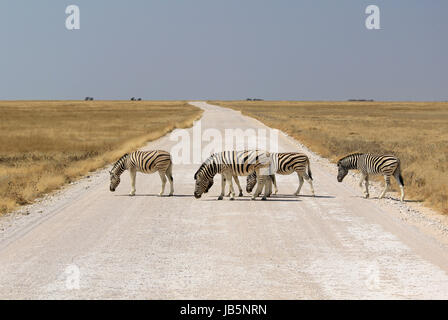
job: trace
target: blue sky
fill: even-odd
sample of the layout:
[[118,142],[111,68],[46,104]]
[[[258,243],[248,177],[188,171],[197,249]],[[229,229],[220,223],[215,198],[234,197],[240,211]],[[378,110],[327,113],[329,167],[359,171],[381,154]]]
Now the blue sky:
[[[65,1],[60,0],[3,0],[0,4],[0,99],[79,99],[90,96],[100,99],[128,99],[133,96],[149,99],[244,99],[249,97],[296,100],[343,100],[351,98],[372,98],[376,100],[448,100],[448,1],[444,0],[381,0],[377,1],[347,0],[133,0],[126,1],[98,0]],[[65,27],[65,8],[72,3],[78,5],[81,13],[81,30],[68,31]],[[379,6],[381,13],[381,30],[366,30],[364,9],[371,4]]]

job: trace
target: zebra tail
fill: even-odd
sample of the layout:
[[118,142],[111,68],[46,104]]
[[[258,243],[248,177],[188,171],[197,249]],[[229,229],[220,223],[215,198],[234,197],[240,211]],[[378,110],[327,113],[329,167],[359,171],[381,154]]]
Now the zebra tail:
[[310,162],[308,158],[308,175],[311,180],[313,180],[312,175],[311,169],[310,166]]
[[172,173],[172,169],[173,165],[172,166],[171,154],[170,157],[170,162],[168,167],[167,170],[168,174],[169,172],[169,178],[172,180],[170,181],[174,181]]
[[401,171],[401,162],[402,161],[398,160],[399,161],[398,165],[396,169],[396,172],[398,169],[399,176],[398,174],[399,181],[402,186],[404,186],[404,181]]

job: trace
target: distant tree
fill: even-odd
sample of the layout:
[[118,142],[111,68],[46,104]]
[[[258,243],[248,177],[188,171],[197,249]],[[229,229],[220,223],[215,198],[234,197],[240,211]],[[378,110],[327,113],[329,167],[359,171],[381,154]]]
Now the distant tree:
[[129,100],[134,101],[136,100],[135,97],[133,97]]
[[90,97],[84,97],[86,98],[83,100],[88,101],[90,100]]
[[90,97],[90,101],[93,101],[95,99],[92,97]]
[[142,101],[142,98],[139,98],[136,100],[141,101]]

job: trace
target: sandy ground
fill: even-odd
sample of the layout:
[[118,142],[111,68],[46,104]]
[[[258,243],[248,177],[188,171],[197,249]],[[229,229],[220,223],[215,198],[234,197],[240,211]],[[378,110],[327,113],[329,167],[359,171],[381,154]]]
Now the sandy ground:
[[[336,169],[327,161],[310,152],[292,138],[279,134],[279,151],[304,150],[310,157],[317,197],[310,197],[309,187],[305,182],[301,197],[292,197],[298,182],[296,175],[278,177],[279,195],[267,201],[251,201],[247,194],[233,201],[216,201],[220,188],[220,179],[215,179],[215,184],[207,196],[197,200],[192,197],[194,186],[193,176],[199,164],[174,166],[175,197],[157,197],[161,183],[158,175],[137,175],[137,196],[129,197],[129,175],[125,173],[116,193],[109,192],[108,171],[101,170],[53,195],[0,219],[0,298],[79,299],[137,298],[146,299],[305,299],[414,298],[448,299],[448,258],[446,225],[440,216],[422,213],[417,204],[400,204],[393,194],[386,200],[363,199],[353,174],[342,185],[336,182]],[[242,116],[239,112],[195,102],[205,110],[201,123],[203,128],[215,128],[222,131],[226,128],[266,128],[258,121]],[[170,151],[175,142],[167,136],[147,145],[145,149],[161,148]],[[375,198],[379,192],[374,186],[371,195]]]

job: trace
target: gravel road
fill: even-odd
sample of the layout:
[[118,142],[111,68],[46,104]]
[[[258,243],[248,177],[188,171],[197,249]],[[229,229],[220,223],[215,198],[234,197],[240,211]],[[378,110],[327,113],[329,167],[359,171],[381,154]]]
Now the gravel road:
[[[193,176],[199,164],[178,164],[174,166],[175,197],[158,197],[160,179],[158,175],[137,175],[137,196],[129,197],[129,175],[125,173],[116,193],[109,192],[108,170],[100,170],[33,205],[0,219],[0,299],[133,299],[347,299],[371,298],[392,299],[448,299],[448,254],[444,224],[415,218],[415,211],[410,205],[397,203],[394,193],[387,200],[363,199],[360,189],[353,184],[353,175],[341,184],[336,181],[336,169],[328,161],[310,153],[290,137],[279,134],[279,151],[306,151],[310,156],[316,195],[311,198],[307,182],[303,186],[301,198],[291,196],[297,187],[297,175],[278,176],[279,194],[267,201],[250,201],[249,195],[233,200],[216,201],[220,188],[219,178],[207,196],[198,200],[193,197],[194,182]],[[203,129],[214,128],[222,132],[227,128],[267,128],[259,122],[232,110],[209,105],[204,102],[193,103],[205,110],[201,123]],[[176,144],[168,135],[147,145],[144,149],[160,148],[169,151]],[[440,231],[437,235],[427,230],[432,223]],[[378,194],[375,189],[370,195],[375,198]]]

